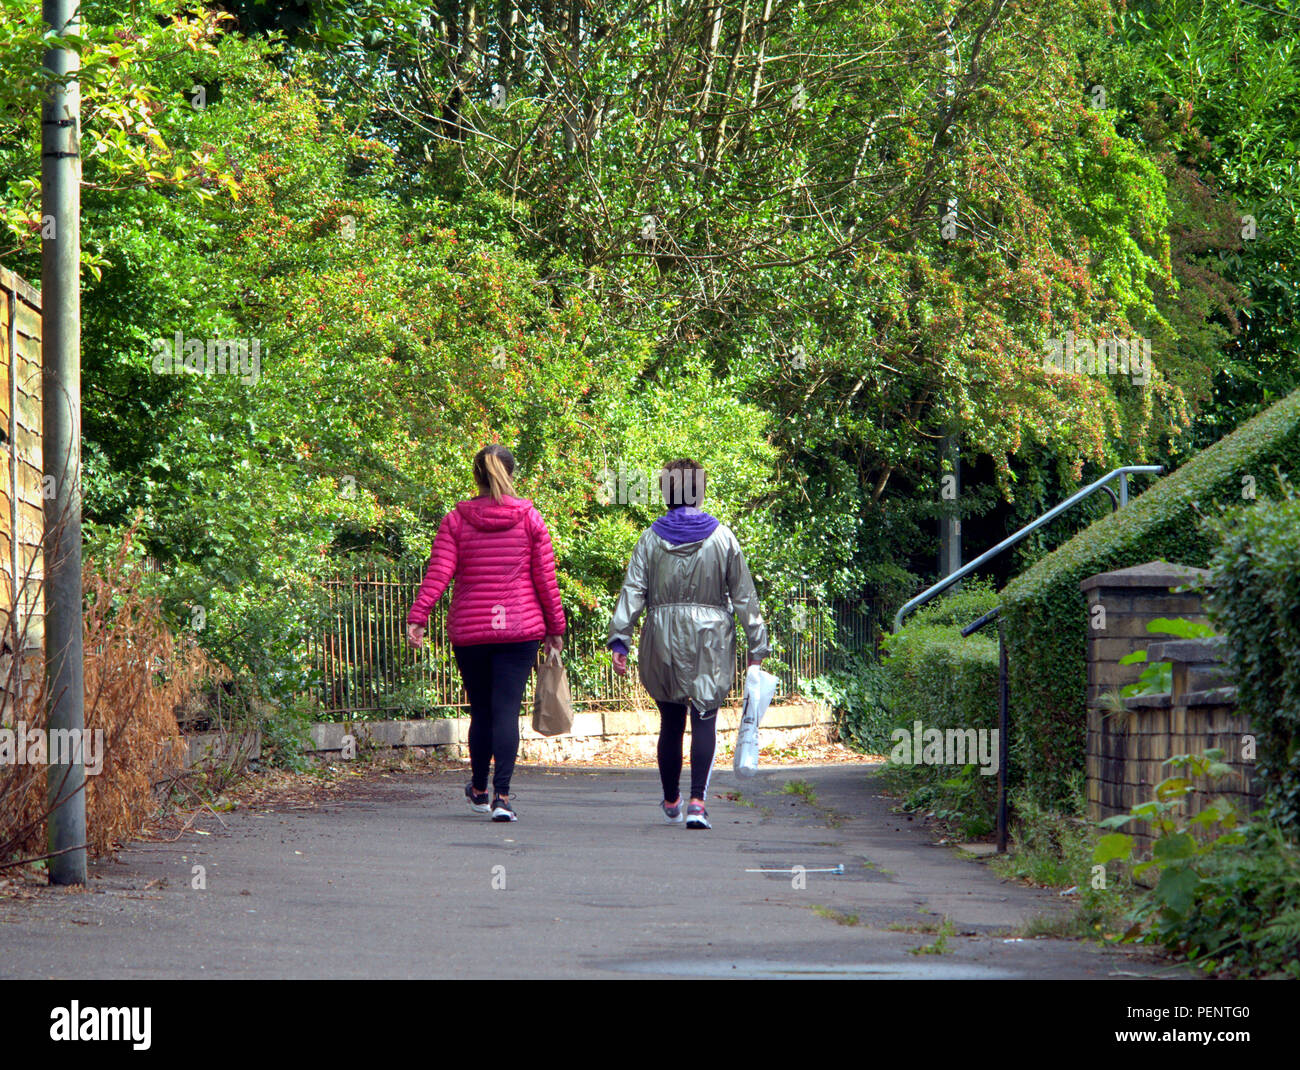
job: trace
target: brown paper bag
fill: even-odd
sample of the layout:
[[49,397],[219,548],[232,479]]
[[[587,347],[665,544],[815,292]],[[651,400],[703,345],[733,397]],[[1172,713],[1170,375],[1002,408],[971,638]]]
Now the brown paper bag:
[[566,670],[557,652],[551,651],[538,666],[532,721],[533,730],[544,736],[554,736],[568,733],[572,730],[573,718],[571,696]]

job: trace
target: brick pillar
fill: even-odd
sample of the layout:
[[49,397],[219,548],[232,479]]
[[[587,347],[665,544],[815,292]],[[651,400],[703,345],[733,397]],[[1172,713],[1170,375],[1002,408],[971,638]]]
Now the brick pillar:
[[1117,813],[1127,813],[1133,804],[1147,800],[1154,785],[1126,784],[1125,761],[1137,762],[1149,756],[1138,753],[1142,739],[1130,729],[1130,719],[1125,713],[1115,714],[1104,705],[1102,697],[1138,680],[1144,665],[1119,665],[1121,657],[1171,638],[1147,632],[1147,622],[1162,617],[1179,617],[1203,622],[1207,621],[1199,592],[1171,590],[1207,575],[1207,570],[1159,561],[1087,577],[1080,585],[1087,601],[1088,623],[1087,751],[1086,756],[1088,818],[1095,822]]

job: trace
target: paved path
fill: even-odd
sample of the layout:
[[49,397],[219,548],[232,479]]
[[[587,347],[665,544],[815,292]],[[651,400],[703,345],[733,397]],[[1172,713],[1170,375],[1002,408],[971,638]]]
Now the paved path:
[[[228,830],[211,818],[175,843],[143,842],[94,867],[90,893],[43,892],[36,900],[0,901],[0,977],[619,977],[623,976],[1088,977],[1170,974],[1147,958],[1054,939],[1007,941],[1028,918],[1063,908],[1059,895],[1002,882],[982,864],[930,844],[919,822],[892,813],[865,766],[764,769],[755,779],[737,782],[728,769],[715,773],[712,791],[740,790],[751,805],[711,799],[712,832],[697,832],[661,823],[656,809],[657,783],[653,770],[521,770],[516,780],[518,823],[495,825],[465,806],[461,770],[372,778],[311,809],[273,807],[224,814]],[[927,925],[947,915],[956,929],[949,954],[912,954],[935,936],[891,927]],[[833,866],[843,863],[844,876],[808,873],[802,890],[787,876],[746,873],[746,869]],[[779,791],[796,778],[812,784],[818,804]],[[191,889],[192,865],[205,866],[207,890]]]

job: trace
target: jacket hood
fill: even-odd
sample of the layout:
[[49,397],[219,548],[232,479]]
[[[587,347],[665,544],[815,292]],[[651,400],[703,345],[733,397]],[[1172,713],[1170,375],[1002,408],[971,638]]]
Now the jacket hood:
[[479,498],[461,501],[457,504],[456,509],[465,521],[480,531],[503,531],[515,526],[524,520],[533,506],[531,500],[503,496],[502,502],[497,503],[490,497]]
[[677,546],[700,542],[709,537],[719,525],[719,520],[707,513],[694,509],[688,514],[685,507],[670,510],[653,523],[652,529],[655,533],[673,546]]

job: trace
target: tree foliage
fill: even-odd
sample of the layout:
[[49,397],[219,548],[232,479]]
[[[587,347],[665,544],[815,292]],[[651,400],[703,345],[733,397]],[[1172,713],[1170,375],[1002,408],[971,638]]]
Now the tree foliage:
[[[883,3],[878,0],[503,0],[499,1],[311,0],[273,6],[239,0],[212,9],[152,0],[128,8],[84,5],[84,326],[86,515],[111,530],[140,513],[178,621],[203,618],[208,648],[283,692],[303,685],[298,647],[313,624],[321,577],[345,556],[422,557],[440,515],[468,490],[468,457],[487,440],[508,442],[521,462],[521,483],[553,525],[567,603],[595,613],[616,587],[627,548],[655,503],[602,500],[607,470],[647,473],[671,453],[697,457],[711,470],[711,507],[742,534],[759,578],[778,604],[793,586],[875,601],[882,616],[927,572],[941,500],[940,442],[957,441],[968,473],[959,512],[1038,511],[1098,467],[1177,455],[1198,412],[1214,427],[1287,378],[1277,317],[1291,302],[1286,214],[1293,61],[1276,19],[1232,2],[1211,13],[1094,0]],[[28,7],[1,0],[0,154],[6,265],[36,276],[41,25]],[[1065,334],[1151,340],[1152,377],[1056,374],[1043,359]],[[189,374],[158,365],[168,349],[256,341],[256,374]],[[1227,224],[1247,201],[1257,203],[1263,241],[1245,244]],[[1230,106],[1251,117],[1226,150]]]

